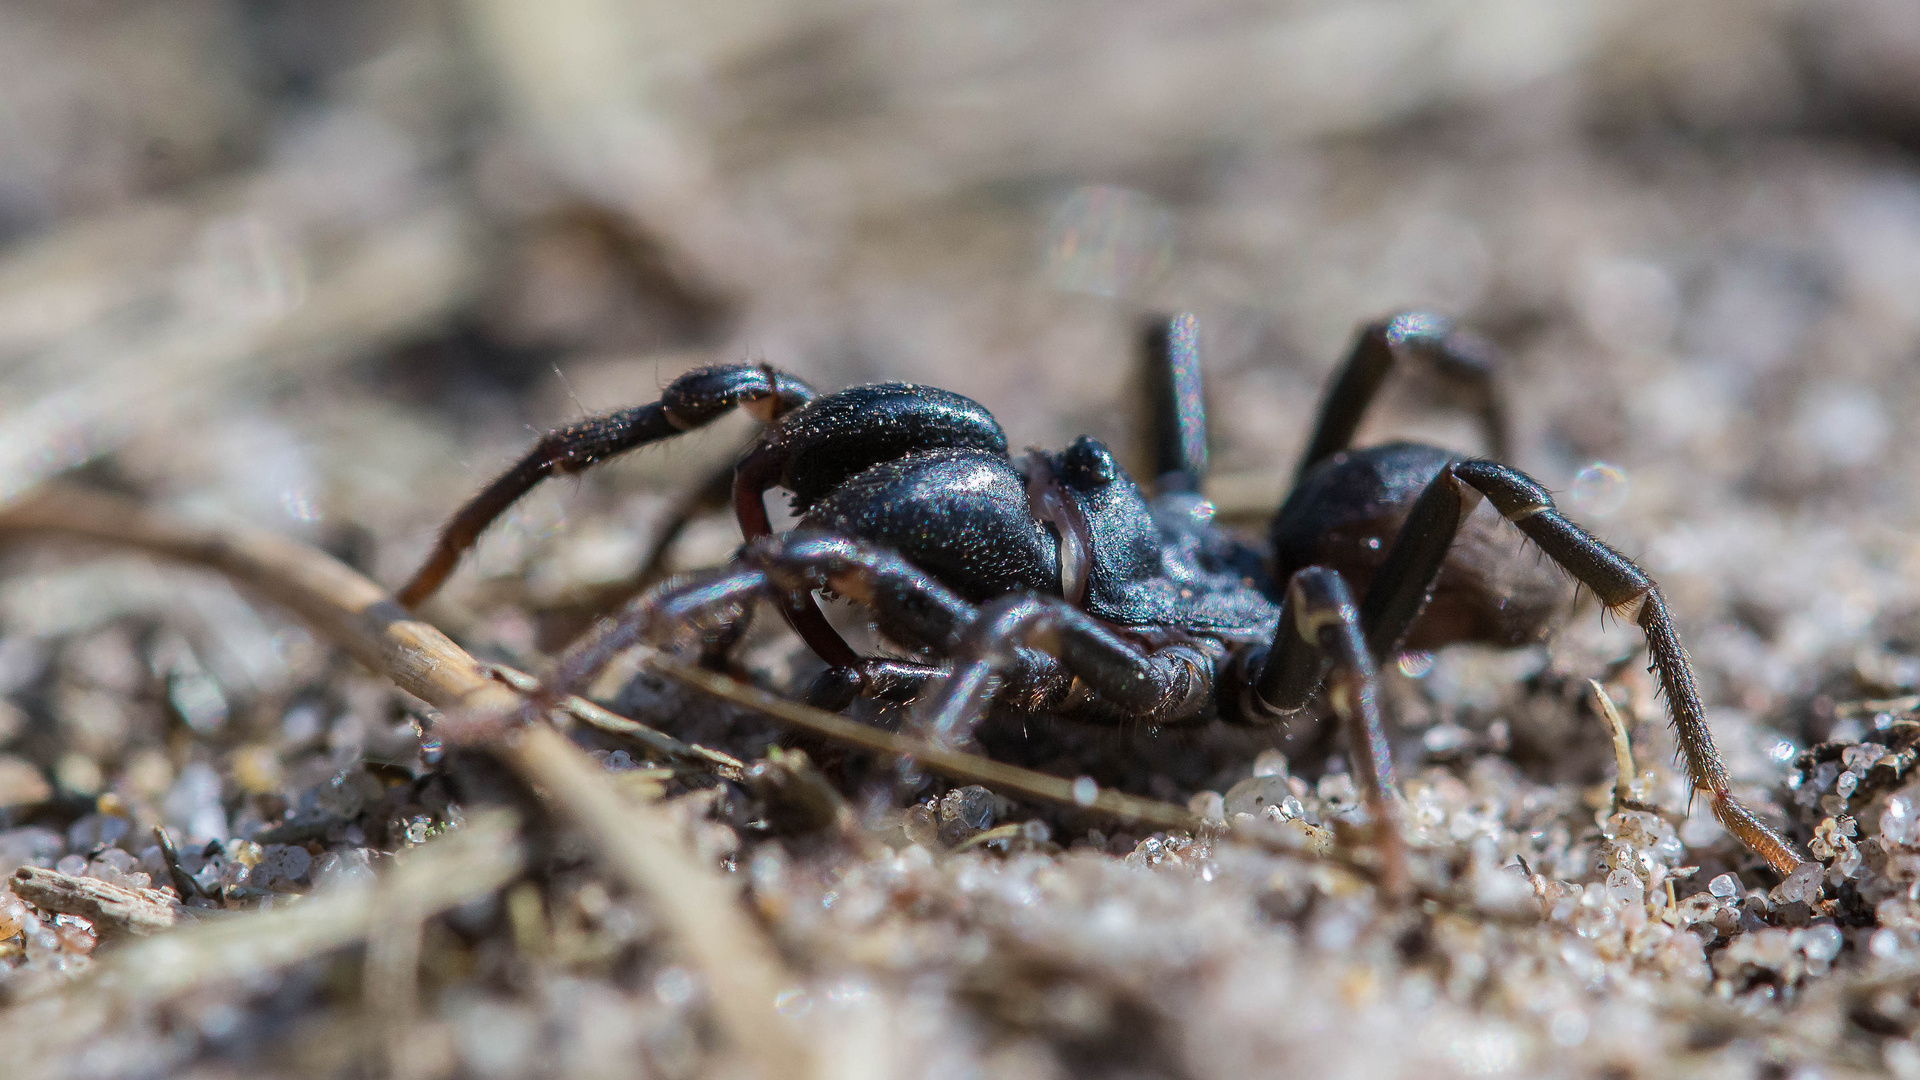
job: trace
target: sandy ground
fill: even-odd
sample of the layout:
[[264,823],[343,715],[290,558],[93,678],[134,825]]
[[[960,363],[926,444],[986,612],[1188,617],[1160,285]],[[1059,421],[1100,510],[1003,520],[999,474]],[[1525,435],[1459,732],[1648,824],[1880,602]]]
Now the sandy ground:
[[[0,496],[18,501],[49,481],[103,488],[206,529],[259,529],[313,545],[389,588],[403,582],[448,514],[550,426],[654,397],[678,373],[706,362],[769,362],[827,388],[886,378],[935,382],[988,405],[1018,448],[1095,434],[1138,464],[1134,337],[1145,313],[1192,310],[1200,320],[1215,468],[1208,493],[1249,536],[1284,493],[1322,386],[1361,323],[1401,309],[1444,311],[1500,347],[1516,431],[1513,460],[1557,492],[1567,512],[1642,562],[1671,598],[1736,787],[1820,864],[1784,884],[1689,801],[1637,633],[1584,608],[1543,648],[1407,657],[1386,674],[1407,823],[1428,900],[1396,910],[1369,883],[1353,783],[1310,730],[1105,733],[1042,720],[989,735],[990,753],[1230,821],[1241,812],[1332,847],[1325,862],[1236,841],[1226,826],[1171,832],[930,773],[903,799],[885,762],[803,738],[845,814],[785,820],[774,789],[604,733],[575,736],[771,958],[773,1001],[758,1001],[539,786],[442,752],[433,709],[340,654],[338,639],[205,573],[78,544],[11,544],[0,572],[0,864],[174,892],[145,901],[191,925],[128,944],[115,920],[0,899],[0,1050],[38,1076],[1471,1076],[1920,1076],[1920,796],[1904,790],[1920,670],[1920,461],[1904,433],[1920,409],[1920,10],[1896,0],[1651,3],[1398,2],[953,4],[341,3],[98,2],[0,7]],[[743,417],[536,491],[497,527],[424,614],[477,656],[537,672],[643,558],[673,504],[749,437]],[[791,731],[646,674],[600,688],[614,710],[752,766]],[[1361,433],[1479,450],[1479,435],[1432,381],[1408,372]],[[814,668],[766,617],[743,651],[746,675],[792,697]],[[1587,679],[1601,678],[1631,727],[1640,809],[1613,813],[1614,755]],[[724,561],[739,535],[718,516],[700,519],[673,549],[680,567]],[[740,1008],[796,1048],[768,1055]],[[179,845],[186,907],[153,827]]]

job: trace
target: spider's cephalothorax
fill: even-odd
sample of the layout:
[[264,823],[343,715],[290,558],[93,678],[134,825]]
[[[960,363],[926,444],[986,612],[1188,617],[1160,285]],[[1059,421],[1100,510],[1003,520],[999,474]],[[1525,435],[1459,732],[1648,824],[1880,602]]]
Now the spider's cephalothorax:
[[[1392,799],[1392,770],[1376,698],[1376,665],[1405,648],[1473,641],[1509,646],[1537,639],[1564,604],[1566,578],[1547,564],[1514,557],[1506,522],[1533,541],[1552,563],[1644,628],[1692,780],[1730,830],[1782,873],[1799,857],[1734,798],[1706,727],[1693,674],[1658,587],[1633,563],[1562,516],[1541,484],[1493,459],[1468,459],[1412,442],[1350,449],[1360,419],[1396,361],[1419,358],[1473,395],[1496,459],[1505,455],[1505,423],[1487,346],[1431,315],[1407,314],[1365,327],[1329,390],[1292,492],[1273,518],[1265,554],[1213,527],[1199,491],[1207,460],[1192,316],[1156,323],[1147,335],[1153,426],[1154,496],[1145,496],[1102,443],[1084,436],[1062,451],[1010,456],[1004,431],[982,405],[945,390],[910,384],[865,385],[822,396],[772,367],[723,364],[682,375],[655,402],[557,430],[454,516],[401,599],[410,606],[432,594],[488,524],[537,482],[704,424],[737,406],[767,422],[732,474],[732,501],[747,542],[731,565],[658,588],[561,662],[551,692],[581,687],[619,651],[642,639],[667,640],[683,627],[726,622],[758,596],[769,597],[829,668],[808,692],[814,703],[841,709],[858,696],[921,700],[915,722],[933,739],[962,742],[993,703],[1099,721],[1268,723],[1303,709],[1321,688],[1347,731],[1354,766],[1379,829],[1386,881],[1406,882]],[[903,657],[861,657],[824,618],[814,596],[823,591],[863,604]],[[798,524],[774,534],[764,500],[775,486],[790,492]],[[1500,514],[1469,516],[1484,498]]]

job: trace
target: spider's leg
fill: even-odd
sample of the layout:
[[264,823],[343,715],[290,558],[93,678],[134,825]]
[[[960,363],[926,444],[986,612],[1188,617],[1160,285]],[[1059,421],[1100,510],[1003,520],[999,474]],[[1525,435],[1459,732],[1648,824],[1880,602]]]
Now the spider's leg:
[[1160,494],[1200,491],[1208,469],[1207,431],[1199,356],[1197,323],[1193,314],[1187,313],[1150,321],[1143,333],[1142,374],[1150,415],[1148,427],[1151,441],[1146,458],[1151,461],[1156,491]]
[[1689,775],[1695,787],[1708,793],[1714,814],[1743,843],[1783,874],[1791,872],[1801,859],[1791,846],[1731,795],[1725,767],[1713,743],[1689,657],[1676,632],[1660,589],[1639,566],[1561,515],[1546,489],[1523,473],[1493,461],[1470,460],[1451,463],[1423,491],[1390,548],[1361,606],[1361,620],[1374,657],[1395,653],[1430,596],[1457,529],[1481,494],[1547,555],[1615,612],[1633,611],[1647,639],[1653,669],[1660,679]]
[[805,701],[812,706],[834,712],[843,711],[858,697],[867,697],[898,704],[918,699],[935,683],[945,678],[950,672],[946,666],[885,657],[868,657],[860,660],[857,668],[829,667],[818,676],[806,691]]
[[1481,419],[1491,458],[1502,459],[1508,456],[1509,430],[1503,397],[1498,388],[1496,355],[1489,344],[1474,335],[1454,329],[1449,321],[1434,314],[1409,312],[1364,327],[1324,395],[1314,432],[1296,475],[1296,481],[1322,460],[1349,447],[1361,420],[1396,361],[1411,355],[1427,360],[1442,377],[1461,386],[1471,396],[1473,409]]
[[764,570],[789,619],[830,666],[807,691],[808,703],[834,712],[845,708],[858,696],[900,701],[917,697],[930,681],[946,673],[943,667],[886,658],[860,658],[833,632],[842,654],[823,651],[805,632],[809,613],[831,632],[813,601],[813,592],[824,589],[871,608],[883,637],[944,655],[958,642],[960,631],[973,617],[975,608],[932,577],[893,553],[834,535],[787,534],[754,540],[742,559]]
[[745,407],[769,419],[813,398],[812,391],[801,381],[766,367],[724,364],[688,372],[669,385],[658,402],[593,417],[547,434],[530,452],[463,506],[444,528],[431,554],[399,594],[401,605],[412,608],[432,595],[487,526],[542,480],[553,475],[579,472],[609,457],[706,424],[735,407]]
[[[546,706],[582,691],[621,653],[642,644],[664,644],[696,627],[704,631],[702,662],[710,666],[722,664],[757,598],[777,599],[799,590],[828,589],[873,608],[883,631],[896,640],[937,649],[951,648],[975,609],[924,573],[894,555],[836,536],[784,534],[753,541],[732,565],[668,581],[640,597],[561,656],[537,699]],[[895,697],[916,692],[928,679],[944,673],[943,668],[884,658],[854,659],[862,670],[848,680],[856,692],[864,685],[869,696]],[[834,706],[841,709],[852,700],[850,694]]]
[[945,745],[965,742],[990,705],[997,678],[1019,673],[1028,685],[1045,681],[1046,671],[1036,672],[1022,649],[1040,653],[1043,670],[1048,657],[1056,658],[1061,669],[1093,691],[1102,705],[1127,720],[1156,726],[1202,720],[1213,689],[1216,658],[1196,645],[1180,643],[1149,651],[1127,642],[1090,615],[1055,597],[1016,593],[983,605],[952,652],[952,672],[937,695],[925,701],[914,722],[926,736]]
[[[1400,834],[1391,754],[1377,698],[1377,671],[1362,631],[1361,620],[1347,584],[1338,572],[1324,567],[1308,567],[1296,572],[1289,582],[1272,646],[1242,651],[1231,669],[1240,688],[1237,704],[1243,720],[1260,721],[1280,717],[1304,707],[1330,668],[1328,699],[1346,735],[1353,766],[1373,820],[1382,864],[1382,887],[1397,897],[1406,894],[1409,882],[1403,838]],[[1230,710],[1235,702],[1222,701]]]
[[754,567],[738,564],[667,582],[636,599],[612,619],[602,621],[595,630],[560,656],[550,677],[543,681],[540,699],[548,704],[585,691],[615,658],[640,644],[662,644],[686,632],[688,627],[708,623],[719,640],[728,645],[739,616],[733,615],[768,590],[767,575]]

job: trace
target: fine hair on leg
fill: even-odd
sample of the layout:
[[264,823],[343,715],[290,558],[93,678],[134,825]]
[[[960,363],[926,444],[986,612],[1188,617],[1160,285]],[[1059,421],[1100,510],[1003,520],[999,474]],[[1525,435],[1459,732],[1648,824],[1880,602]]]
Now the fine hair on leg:
[[1784,838],[1763,823],[1731,794],[1725,766],[1713,743],[1689,657],[1676,632],[1664,597],[1655,582],[1638,565],[1561,515],[1545,487],[1515,469],[1487,459],[1451,462],[1423,491],[1389,549],[1360,608],[1370,650],[1378,660],[1397,652],[1432,593],[1442,563],[1465,516],[1482,495],[1549,558],[1595,594],[1610,611],[1631,615],[1646,634],[1652,670],[1660,680],[1686,769],[1695,788],[1708,793],[1714,814],[1740,841],[1784,875],[1802,860]]

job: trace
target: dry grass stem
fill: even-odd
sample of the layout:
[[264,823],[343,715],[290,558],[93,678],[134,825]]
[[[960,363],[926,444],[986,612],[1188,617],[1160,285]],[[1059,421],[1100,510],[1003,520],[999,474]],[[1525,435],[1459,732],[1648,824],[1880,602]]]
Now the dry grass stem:
[[[647,725],[615,713],[578,696],[568,696],[559,708],[575,719],[606,733],[634,741],[669,762],[698,769],[723,778],[737,781],[745,778],[746,766],[736,758],[700,745],[684,742]],[[491,664],[487,667],[498,678],[520,693],[530,694],[539,688],[538,679],[500,664]]]
[[1608,724],[1617,771],[1614,800],[1616,808],[1635,802],[1634,784],[1638,774],[1633,762],[1628,729],[1623,718],[1600,683],[1589,679],[1595,706]]
[[622,797],[598,767],[550,727],[530,727],[515,734],[512,754],[526,777],[536,783],[566,817],[591,838],[611,872],[650,898],[675,931],[679,946],[707,978],[715,1011],[728,1033],[752,1061],[763,1080],[796,1080],[813,1075],[809,1052],[785,1019],[772,1008],[777,994],[798,982],[778,961],[764,937],[746,917],[732,888],[686,852],[667,817]]
[[1176,804],[1094,787],[1090,781],[1065,779],[970,754],[940,748],[930,743],[865,725],[767,692],[656,651],[647,659],[648,668],[673,680],[773,718],[785,724],[840,743],[911,760],[917,765],[952,779],[980,784],[998,791],[1099,812],[1126,822],[1135,822],[1163,829],[1199,830],[1204,820]]

